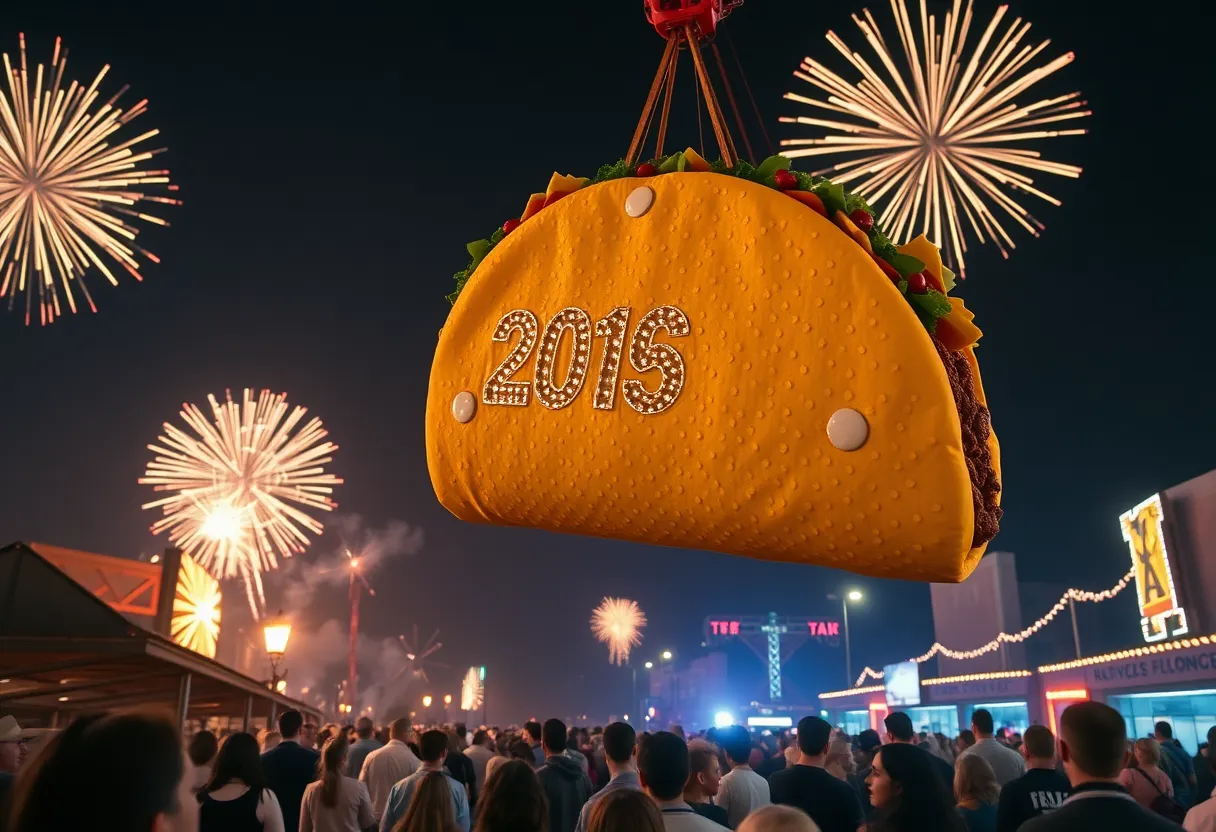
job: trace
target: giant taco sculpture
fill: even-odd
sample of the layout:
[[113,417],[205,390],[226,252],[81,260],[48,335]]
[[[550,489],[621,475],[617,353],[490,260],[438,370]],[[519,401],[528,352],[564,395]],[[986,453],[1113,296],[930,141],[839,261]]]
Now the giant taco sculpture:
[[627,158],[588,179],[557,175],[493,236],[469,245],[471,262],[456,278],[452,310],[439,338],[429,385],[426,423],[428,466],[440,503],[462,519],[835,567],[863,574],[929,581],[961,581],[971,572],[998,529],[1001,467],[974,352],[980,335],[934,245],[922,236],[896,248],[884,234],[866,202],[825,179],[790,170],[789,160],[775,155],[756,167],[731,157],[712,164],[692,149],[640,163]]

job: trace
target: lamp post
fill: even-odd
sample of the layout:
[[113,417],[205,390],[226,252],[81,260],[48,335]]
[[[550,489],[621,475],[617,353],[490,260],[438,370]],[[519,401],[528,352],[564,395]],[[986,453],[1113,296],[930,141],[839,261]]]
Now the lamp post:
[[270,690],[280,692],[279,683],[286,679],[286,670],[281,678],[278,672],[280,664],[283,660],[291,632],[291,624],[282,614],[281,609],[276,616],[263,624],[263,632],[266,650],[272,669],[272,674],[269,684]]
[[855,603],[862,601],[864,597],[860,590],[852,589],[844,593],[842,598],[843,624],[845,641],[846,661],[846,687],[851,687],[853,684],[853,680],[851,668],[851,651],[848,612],[848,603],[851,601]]

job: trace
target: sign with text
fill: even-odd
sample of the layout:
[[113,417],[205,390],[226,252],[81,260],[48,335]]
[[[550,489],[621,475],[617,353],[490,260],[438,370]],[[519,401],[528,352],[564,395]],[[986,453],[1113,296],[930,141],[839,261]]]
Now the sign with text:
[[1163,508],[1160,495],[1156,494],[1119,517],[1123,538],[1127,542],[1135,572],[1135,580],[1144,638],[1149,643],[1169,637],[1187,633],[1185,614],[1180,607],[1173,579],[1163,524]]
[[1085,669],[1086,681],[1090,687],[1099,689],[1124,688],[1199,681],[1211,681],[1216,675],[1216,648],[1207,646],[1195,649],[1169,652],[1094,665]]
[[925,684],[922,689],[928,701],[936,703],[953,702],[965,702],[1012,697],[1025,697],[1029,694],[1030,677],[1013,677],[940,684]]

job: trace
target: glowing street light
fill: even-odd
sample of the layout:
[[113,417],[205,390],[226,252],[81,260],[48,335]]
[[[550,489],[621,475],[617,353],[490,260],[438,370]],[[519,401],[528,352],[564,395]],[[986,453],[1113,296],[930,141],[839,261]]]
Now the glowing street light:
[[653,669],[654,665],[653,661],[646,661],[644,665],[645,669],[649,670]]
[[848,600],[856,602],[863,600],[863,594],[858,590],[851,590],[847,595]]
[[665,661],[670,661],[673,657],[673,653],[669,650],[662,651],[661,658]]
[[846,666],[846,686],[853,686],[853,680],[851,668],[851,656],[848,611],[848,605],[850,601],[856,603],[861,602],[864,598],[863,593],[857,589],[851,589],[845,593],[842,599],[843,620],[845,640]]
[[291,633],[291,624],[282,614],[281,610],[274,618],[266,621],[263,626],[263,632],[266,651],[272,667],[272,676],[270,682],[271,690],[278,690],[278,685],[281,680],[278,674],[278,668],[284,657],[286,649]]
[[433,699],[431,695],[424,695],[422,698],[422,704],[424,708],[430,708],[432,703]]
[[443,699],[445,706],[450,706],[454,697],[450,694],[446,694]]

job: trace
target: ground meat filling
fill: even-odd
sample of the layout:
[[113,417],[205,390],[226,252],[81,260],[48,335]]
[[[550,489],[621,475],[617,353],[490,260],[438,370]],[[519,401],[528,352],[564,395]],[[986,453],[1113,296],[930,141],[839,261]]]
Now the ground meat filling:
[[974,514],[974,527],[973,548],[989,542],[997,534],[1002,511],[997,502],[1000,489],[1000,484],[992,464],[991,452],[987,444],[991,433],[990,416],[988,409],[979,403],[976,397],[970,364],[963,353],[946,349],[937,339],[932,339],[945,367],[960,418],[963,448],[971,483]]

